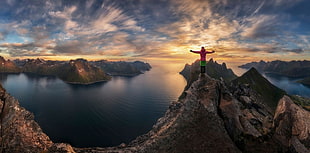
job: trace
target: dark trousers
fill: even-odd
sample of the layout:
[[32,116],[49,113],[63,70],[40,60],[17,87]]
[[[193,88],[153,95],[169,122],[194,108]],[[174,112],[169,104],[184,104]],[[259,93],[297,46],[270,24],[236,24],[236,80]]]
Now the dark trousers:
[[205,73],[206,69],[205,70],[205,66],[201,66],[201,73]]

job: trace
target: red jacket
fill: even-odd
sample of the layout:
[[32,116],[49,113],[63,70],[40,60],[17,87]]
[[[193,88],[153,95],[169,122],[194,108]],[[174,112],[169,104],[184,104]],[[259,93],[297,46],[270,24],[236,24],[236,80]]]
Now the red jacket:
[[215,52],[213,51],[209,52],[207,51],[202,47],[201,51],[192,51],[191,49],[191,52],[199,54],[198,53],[200,54],[200,60],[202,61],[206,61],[206,54],[210,54]]

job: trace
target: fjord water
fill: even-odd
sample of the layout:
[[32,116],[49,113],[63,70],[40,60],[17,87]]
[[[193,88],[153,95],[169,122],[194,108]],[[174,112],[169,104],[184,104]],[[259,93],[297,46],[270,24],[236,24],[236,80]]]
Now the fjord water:
[[19,100],[20,104],[28,110],[34,113],[35,119],[39,124],[47,135],[55,142],[64,142],[69,143],[76,147],[111,146],[118,145],[123,142],[127,143],[150,130],[152,126],[159,118],[163,116],[169,105],[172,101],[176,101],[186,85],[186,80],[177,72],[181,71],[183,65],[175,65],[154,65],[151,71],[145,73],[135,77],[114,77],[111,81],[92,84],[90,85],[76,85],[68,84],[55,77],[44,76],[40,76],[32,74],[1,74],[1,82],[8,92],[13,96]]
[[284,90],[289,94],[293,95],[297,95],[305,97],[310,98],[310,87],[297,82],[301,78],[292,78],[280,75],[268,73],[265,73],[263,76],[268,79],[271,83],[280,88]]

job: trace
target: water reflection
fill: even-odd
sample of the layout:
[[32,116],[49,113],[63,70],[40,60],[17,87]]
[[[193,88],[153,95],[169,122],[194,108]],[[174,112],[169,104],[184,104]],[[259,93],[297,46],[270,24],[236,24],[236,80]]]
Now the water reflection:
[[68,83],[68,86],[72,89],[86,89],[95,88],[99,88],[106,84],[108,82],[106,81],[100,81],[102,82],[98,82],[91,84],[84,84],[86,85],[74,84]]
[[0,73],[0,80],[1,82],[5,82],[7,80],[8,76],[8,74],[4,73]]

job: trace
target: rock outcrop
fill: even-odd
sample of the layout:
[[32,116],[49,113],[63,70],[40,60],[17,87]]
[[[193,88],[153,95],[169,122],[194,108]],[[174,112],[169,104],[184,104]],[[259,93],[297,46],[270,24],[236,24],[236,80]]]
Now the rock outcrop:
[[0,152],[11,153],[20,153],[18,152],[29,153],[47,151],[52,144],[52,142],[46,134],[42,132],[40,127],[34,120],[34,115],[20,106],[19,107],[19,102],[7,93],[5,91],[1,85],[0,90],[0,100],[1,114],[0,119],[1,127],[0,142],[1,146],[0,148]]
[[310,149],[310,112],[303,109],[299,106],[294,103],[288,96],[284,96],[279,102],[276,112],[274,116],[274,121],[273,125],[275,128],[275,132],[274,137],[284,146],[288,148],[290,152],[308,153],[310,152],[309,147]]

